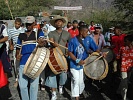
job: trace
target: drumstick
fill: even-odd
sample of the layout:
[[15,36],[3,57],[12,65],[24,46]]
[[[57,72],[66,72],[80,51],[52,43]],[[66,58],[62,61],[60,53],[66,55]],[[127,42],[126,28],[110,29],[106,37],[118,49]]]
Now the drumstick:
[[89,54],[91,55],[86,59],[83,61],[87,62],[85,61],[90,58],[93,54]]
[[[103,55],[99,57],[85,65],[84,66],[84,67],[91,63],[96,61],[103,57]],[[110,51],[106,52],[107,55],[108,52]],[[90,59],[91,54],[89,57]],[[92,55],[93,55],[93,54],[92,53]],[[88,58],[87,57],[87,59],[88,59]]]
[[[43,39],[49,42],[54,43],[53,41],[47,39]],[[62,45],[58,44],[59,46],[64,48],[67,49],[68,49],[68,48]]]
[[[94,62],[98,60],[104,56],[102,54],[101,56],[94,60]],[[106,52],[107,55],[108,52],[110,51]]]

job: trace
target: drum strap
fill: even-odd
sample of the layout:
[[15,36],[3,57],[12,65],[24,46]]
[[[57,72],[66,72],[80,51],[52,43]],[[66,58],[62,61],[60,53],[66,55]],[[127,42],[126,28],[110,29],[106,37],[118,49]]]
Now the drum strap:
[[76,37],[79,42],[83,47],[85,50],[88,55],[89,53],[85,47],[82,41],[79,36],[76,36]]
[[[60,36],[58,40],[58,45],[60,42],[62,37],[63,29],[62,32],[61,31]],[[56,30],[56,32],[57,32],[57,31]]]

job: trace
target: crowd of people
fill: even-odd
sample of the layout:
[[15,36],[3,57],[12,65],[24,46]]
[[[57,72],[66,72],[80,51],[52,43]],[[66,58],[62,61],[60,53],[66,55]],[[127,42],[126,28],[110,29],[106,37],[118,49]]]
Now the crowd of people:
[[[23,26],[21,18],[16,18],[14,23],[14,27],[10,29],[1,21],[0,24],[0,82],[0,100],[12,100],[12,96],[10,92],[8,78],[12,77],[12,70],[14,70],[14,74],[17,82],[20,89],[20,98],[23,100],[37,100],[38,88],[40,82],[42,92],[44,90],[46,85],[51,91],[51,100],[57,100],[57,96],[56,92],[59,87],[59,93],[63,95],[64,86],[68,78],[67,72],[71,72],[70,78],[71,76],[71,96],[75,98],[75,100],[79,100],[82,93],[85,87],[84,81],[85,77],[83,69],[84,67],[86,57],[87,59],[94,51],[106,58],[108,54],[102,51],[103,48],[108,48],[113,51],[114,56],[112,62],[111,60],[112,66],[112,73],[117,73],[117,76],[121,77],[121,82],[117,91],[117,93],[121,94],[122,100],[127,100],[127,96],[128,84],[131,74],[133,63],[133,35],[129,34],[122,33],[122,30],[120,26],[117,26],[109,28],[109,31],[103,34],[104,29],[101,24],[96,24],[92,20],[88,26],[84,21],[73,20],[72,22],[68,22],[66,18],[61,16],[56,16],[48,22],[45,20],[38,24],[34,16],[27,16],[25,19],[25,25]],[[60,49],[64,56],[68,58],[68,70],[62,71],[59,75],[54,74],[50,68],[47,73],[44,69],[40,75],[34,79],[32,79],[27,76],[23,74],[24,67],[29,57],[36,47],[45,47],[49,49],[55,48],[60,45],[68,47],[68,51],[64,48],[60,47]],[[53,42],[50,42],[43,39],[45,38]],[[57,81],[57,75],[60,78]],[[11,64],[12,59],[13,57],[13,64]],[[6,94],[3,93],[5,90]]]

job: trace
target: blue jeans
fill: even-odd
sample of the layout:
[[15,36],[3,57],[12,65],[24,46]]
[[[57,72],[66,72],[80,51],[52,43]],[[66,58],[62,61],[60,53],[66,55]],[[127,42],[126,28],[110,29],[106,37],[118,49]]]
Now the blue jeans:
[[[24,65],[20,65],[19,72],[19,83],[20,89],[22,100],[37,100],[38,86],[39,82],[39,78],[38,76],[35,80],[31,79],[25,75],[23,73]],[[28,82],[29,80],[30,84],[29,94],[28,93],[28,89],[27,84],[28,86]],[[30,96],[28,95],[30,94]]]
[[[57,81],[56,76],[58,76],[52,73],[51,74],[51,75],[46,78],[46,80],[45,85],[52,88],[57,88]],[[67,73],[65,72],[63,72],[59,74],[59,85],[63,86],[66,82],[67,78]]]

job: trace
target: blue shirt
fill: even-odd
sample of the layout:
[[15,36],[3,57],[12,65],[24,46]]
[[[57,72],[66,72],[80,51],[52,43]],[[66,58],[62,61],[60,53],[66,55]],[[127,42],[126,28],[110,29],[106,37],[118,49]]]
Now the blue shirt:
[[[81,45],[83,44],[80,44],[77,38],[78,37],[76,37],[72,38],[69,42],[68,47],[68,51],[73,53],[77,59],[85,60],[89,55],[88,54],[85,50],[83,46]],[[87,51],[89,51],[91,48],[92,51],[96,51],[98,48],[95,43],[91,37],[87,36],[86,38],[82,39],[82,43],[83,43]],[[79,70],[83,68],[83,66],[79,66],[75,61],[70,58],[70,68],[75,68],[73,69]]]
[[[36,41],[33,40],[36,40],[35,32],[33,31],[28,38],[27,35],[24,33],[19,34],[18,41],[17,42],[16,49],[20,49],[22,47],[21,55],[22,55],[20,62],[20,65],[25,65],[25,64],[27,61],[29,57],[35,48],[36,46]],[[44,34],[41,32],[39,32],[37,38],[42,37],[44,37]],[[24,42],[29,41],[33,41],[35,42],[27,43],[26,43],[22,45],[22,39]]]

